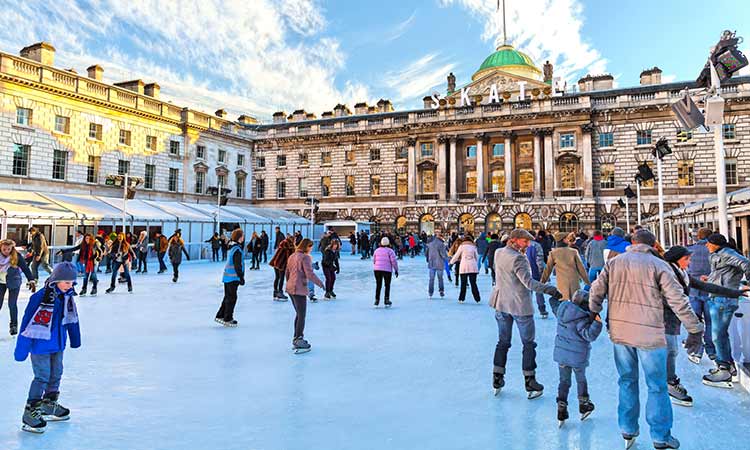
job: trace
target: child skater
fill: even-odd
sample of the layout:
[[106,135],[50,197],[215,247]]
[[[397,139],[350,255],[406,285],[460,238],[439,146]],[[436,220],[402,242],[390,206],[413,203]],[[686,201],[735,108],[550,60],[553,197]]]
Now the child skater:
[[602,324],[599,315],[593,315],[588,309],[589,294],[584,290],[577,290],[570,301],[563,301],[559,306],[556,313],[558,321],[553,358],[559,365],[558,409],[557,415],[560,428],[569,417],[567,407],[567,400],[572,378],[572,372],[575,373],[579,403],[579,411],[581,415],[581,420],[585,420],[594,410],[594,404],[590,401],[587,386],[585,371],[589,363],[591,344],[598,337],[602,330]]
[[68,335],[72,349],[80,347],[81,341],[77,310],[74,300],[75,292],[73,288],[77,275],[77,268],[72,262],[64,262],[56,265],[45,286],[31,297],[25,311],[21,326],[21,332],[17,340],[14,357],[18,362],[24,361],[31,353],[31,362],[34,374],[23,416],[22,430],[35,433],[44,433],[47,421],[62,421],[70,419],[70,410],[58,404],[60,382],[63,370],[63,355]]

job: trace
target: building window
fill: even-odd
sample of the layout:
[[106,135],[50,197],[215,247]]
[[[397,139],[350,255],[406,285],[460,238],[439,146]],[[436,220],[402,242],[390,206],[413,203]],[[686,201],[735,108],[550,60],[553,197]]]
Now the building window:
[[559,227],[560,231],[565,232],[571,232],[578,231],[578,220],[577,216],[573,213],[568,212],[561,215],[559,221]]
[[380,160],[380,148],[378,148],[372,147],[374,148],[370,148],[370,160],[372,161],[376,161]]
[[259,199],[264,199],[265,195],[265,180],[263,179],[256,179],[256,198]]
[[277,167],[281,168],[282,167],[286,167],[286,155],[277,155]]
[[239,198],[245,198],[245,188],[246,180],[245,176],[239,176],[239,174],[236,178],[236,197]]
[[201,171],[200,172],[196,172],[195,193],[198,194],[203,194],[205,189],[205,183],[206,173]]
[[577,168],[575,163],[563,163],[560,168],[561,184],[561,189],[567,190],[576,189],[576,176]]
[[475,145],[471,145],[466,147],[466,158],[472,159],[477,157],[477,146]]
[[68,154],[67,151],[61,150],[54,150],[53,154],[52,173],[52,178],[55,180],[64,180],[65,178],[67,158]]
[[465,187],[465,193],[477,194],[477,172],[473,170],[471,171],[467,171],[465,175],[466,180]]
[[144,189],[154,189],[154,184],[156,168],[155,164],[145,164],[144,183]]
[[435,193],[435,170],[423,170],[421,173],[422,190],[420,191],[423,193]]
[[278,179],[276,184],[277,198],[281,199],[285,198],[285,194],[286,182],[284,179]]
[[502,228],[502,221],[501,217],[498,213],[494,212],[489,214],[485,218],[485,228],[488,233],[499,233]]
[[356,157],[355,150],[351,149],[345,151],[345,162],[348,163],[353,163],[356,161]]
[[308,193],[307,182],[305,178],[299,178],[298,183],[299,181],[299,190],[298,190],[300,199],[301,198],[306,198],[308,197]]
[[169,151],[170,155],[179,155],[180,153],[180,142],[175,140],[170,140],[170,149]]
[[687,142],[693,139],[693,134],[692,130],[678,130],[676,134],[678,143],[679,142]]
[[346,196],[354,196],[355,194],[355,177],[352,175],[347,175],[345,178],[345,182]]
[[265,168],[265,157],[257,157],[256,160],[256,168],[261,169]]
[[245,154],[237,154],[237,166],[239,167],[243,167],[244,165]]
[[615,169],[613,163],[606,163],[601,165],[600,184],[600,189],[615,189],[615,175],[614,171]]
[[564,134],[560,134],[560,148],[563,149],[571,149],[575,148],[575,133],[562,133]]
[[534,176],[533,169],[529,168],[519,169],[518,182],[518,190],[521,192],[533,192]]
[[69,117],[66,117],[57,115],[55,118],[55,132],[62,134],[69,134],[70,128],[70,121]]
[[156,136],[146,136],[146,150],[152,152],[156,152],[157,150],[157,140]]
[[504,157],[504,144],[502,143],[497,143],[493,145],[492,150],[492,157],[495,158],[500,158]]
[[612,132],[608,132],[604,133],[600,133],[599,136],[599,147],[601,148],[608,147],[612,147],[614,144],[614,137]]
[[407,221],[406,217],[402,216],[400,216],[396,219],[395,223],[396,231],[400,234],[404,234],[406,231]]
[[723,124],[723,137],[724,139],[731,140],[736,139],[735,124],[731,123],[732,124]]
[[31,149],[29,145],[25,145],[15,144],[15,147],[13,157],[13,175],[20,176],[28,176],[28,170],[30,151]]
[[131,132],[128,130],[122,130],[122,128],[119,132],[119,144],[121,145],[130,146],[131,144]]
[[32,118],[32,110],[28,108],[17,108],[16,123],[19,125],[27,126],[31,126]]
[[226,161],[226,151],[222,149],[218,149],[218,162],[221,163],[225,163]]
[[102,124],[90,123],[89,126],[89,136],[88,134],[89,139],[100,141],[102,140]]
[[504,192],[505,177],[504,170],[500,169],[496,169],[491,172],[491,188],[494,193]]
[[421,143],[420,145],[421,157],[424,158],[429,158],[433,157],[434,153],[434,143],[428,142],[430,143]]
[[130,165],[130,161],[124,160],[120,159],[122,160],[118,160],[118,175],[124,175],[129,173]]
[[532,220],[531,216],[527,213],[517,213],[514,219],[514,224],[515,228],[528,230],[532,230]]
[[302,152],[304,153],[299,153],[299,165],[302,166],[308,166],[309,164],[309,156],[307,152]]
[[226,188],[227,185],[226,180],[226,175],[222,174],[217,174],[217,186],[221,188]]
[[734,185],[738,184],[737,165],[737,158],[725,158],[726,185]]
[[694,160],[680,160],[677,162],[678,184],[679,187],[689,187],[695,185]]
[[179,169],[175,168],[170,168],[169,170],[168,183],[168,190],[172,192],[177,192],[179,172]]
[[652,130],[638,130],[637,133],[637,145],[650,145],[652,142]]
[[202,145],[197,145],[196,148],[196,158],[199,159],[205,159],[205,157],[206,147]]
[[396,153],[396,159],[407,159],[408,157],[408,148],[404,146],[402,146],[397,148]]
[[331,194],[331,177],[329,176],[323,176],[321,179],[321,193],[322,197],[329,197]]
[[398,196],[404,196],[408,195],[408,173],[398,173],[396,177],[396,191]]
[[380,186],[380,179],[381,181],[380,175],[371,175],[370,178],[370,191],[372,196],[377,196],[381,195]]
[[321,153],[321,164],[324,165],[328,165],[332,164],[332,160],[331,153],[330,151],[326,151]]
[[98,183],[98,176],[101,160],[100,156],[92,156],[88,156],[87,173],[87,183],[94,183],[94,184]]

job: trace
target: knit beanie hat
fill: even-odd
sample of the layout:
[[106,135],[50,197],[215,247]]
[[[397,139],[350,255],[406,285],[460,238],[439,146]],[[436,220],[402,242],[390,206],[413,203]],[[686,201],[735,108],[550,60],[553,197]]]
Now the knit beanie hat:
[[616,227],[612,229],[611,234],[623,238],[625,237],[625,232],[622,228],[618,227]]
[[576,305],[585,309],[589,308],[588,307],[589,297],[589,293],[582,289],[578,289],[574,294],[571,300]]
[[74,282],[77,278],[77,269],[75,265],[71,262],[61,262],[56,265],[53,270],[51,274],[46,281],[46,284],[49,284],[63,281],[67,281]]
[[718,233],[713,233],[715,234],[712,234],[708,237],[707,242],[718,246],[725,247],[729,244],[727,240],[722,234]]
[[390,241],[389,241],[388,237],[383,237],[380,242],[380,245],[384,247],[388,246],[390,245]]
[[685,256],[691,255],[691,251],[685,247],[681,246],[672,246],[664,255],[664,259],[668,262],[675,263],[679,260]]

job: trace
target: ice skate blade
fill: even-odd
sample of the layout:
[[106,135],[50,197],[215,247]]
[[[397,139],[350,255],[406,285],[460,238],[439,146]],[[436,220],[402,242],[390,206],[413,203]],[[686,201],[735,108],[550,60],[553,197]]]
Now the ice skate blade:
[[625,439],[625,449],[627,450],[633,447],[636,441],[636,437],[633,437],[629,439]]
[[30,425],[23,424],[21,428],[23,432],[24,431],[36,434],[41,434],[45,432],[45,428],[37,428],[29,426]]
[[559,420],[558,423],[558,427],[559,429],[562,428],[565,422],[565,420]]
[[305,349],[301,349],[293,348],[293,353],[296,354],[302,354],[307,353],[311,351],[311,348]]
[[225,324],[224,320],[223,320],[219,318],[215,318],[215,322],[220,324],[223,325]]
[[732,389],[733,385],[731,381],[721,382],[713,382],[703,379],[703,384],[708,386],[727,389]]
[[690,401],[690,402],[682,400],[677,399],[670,396],[670,399],[673,404],[685,407],[692,407],[694,402]]
[[502,390],[502,388],[493,388],[493,393],[495,397],[499,396]]
[[527,398],[530,400],[536,399],[542,396],[543,395],[543,391],[529,391],[527,394]]
[[688,358],[689,361],[694,364],[699,365],[700,365],[701,361],[701,358],[697,356],[693,356],[689,355]]
[[591,411],[581,414],[580,420],[583,421],[584,421],[590,417],[593,412],[594,411]]
[[42,417],[45,421],[50,422],[59,422],[66,421],[70,419],[70,415],[60,417],[52,415],[43,415]]

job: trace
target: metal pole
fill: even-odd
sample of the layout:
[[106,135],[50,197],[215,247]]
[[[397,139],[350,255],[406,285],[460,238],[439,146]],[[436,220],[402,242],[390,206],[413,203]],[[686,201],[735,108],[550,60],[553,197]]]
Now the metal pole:
[[314,241],[314,226],[315,220],[314,218],[315,214],[315,210],[314,197],[311,197],[311,220],[310,239]]
[[637,190],[637,219],[636,221],[638,225],[642,225],[641,212],[641,199],[640,186],[640,182],[636,182]]
[[664,210],[663,187],[662,166],[662,162],[661,158],[657,157],[658,193],[659,229],[659,241],[662,245],[662,246],[666,245],[665,238]]
[[127,204],[127,192],[129,180],[127,171],[124,176],[123,195],[122,221],[122,232],[125,233],[126,231],[126,218],[127,212],[126,214]]
[[[723,120],[721,124],[714,126],[714,143],[715,151],[716,171],[718,212],[719,232],[729,239],[728,213],[727,208],[726,177],[725,166],[725,159],[723,141]],[[711,76],[711,89],[716,97],[720,97],[720,80],[714,66],[709,59],[709,64]]]
[[221,192],[222,188],[220,183],[217,183],[218,186],[217,191],[217,226],[216,231],[220,233],[221,235],[220,220],[221,197]]
[[626,195],[626,200],[625,204],[626,210],[626,225],[627,229],[626,230],[626,234],[630,234],[631,230],[630,227],[629,208],[629,199]]

